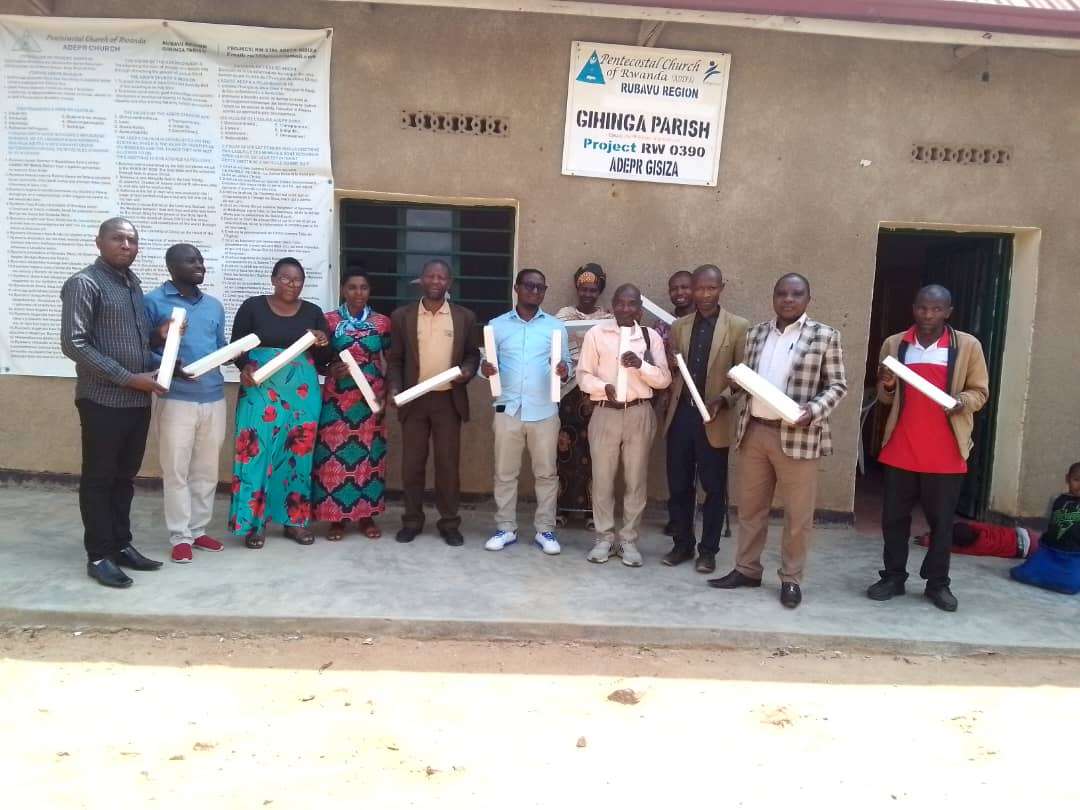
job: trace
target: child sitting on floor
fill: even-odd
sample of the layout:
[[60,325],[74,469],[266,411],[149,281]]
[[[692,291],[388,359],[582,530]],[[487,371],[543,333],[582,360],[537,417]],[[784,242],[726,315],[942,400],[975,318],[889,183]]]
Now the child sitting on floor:
[[1017,581],[1065,594],[1080,594],[1080,461],[1070,467],[1066,477],[1067,492],[1057,497],[1052,505],[1048,529],[1041,537],[1039,550],[1021,565],[1011,569],[1010,576]]

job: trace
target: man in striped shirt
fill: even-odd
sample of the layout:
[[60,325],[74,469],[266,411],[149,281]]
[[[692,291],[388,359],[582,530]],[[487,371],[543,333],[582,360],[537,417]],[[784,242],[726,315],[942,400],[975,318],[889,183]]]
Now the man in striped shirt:
[[147,320],[140,281],[130,268],[138,253],[138,232],[126,219],[114,218],[101,223],[96,241],[100,255],[96,261],[68,279],[61,291],[62,308],[61,345],[63,353],[76,363],[75,401],[81,422],[82,462],[79,493],[88,575],[104,586],[129,587],[133,582],[118,566],[138,570],[155,570],[163,564],[142,556],[132,545],[130,514],[134,479],[142,462],[150,420],[152,394],[165,392],[155,381],[154,363],[150,350],[151,329]]

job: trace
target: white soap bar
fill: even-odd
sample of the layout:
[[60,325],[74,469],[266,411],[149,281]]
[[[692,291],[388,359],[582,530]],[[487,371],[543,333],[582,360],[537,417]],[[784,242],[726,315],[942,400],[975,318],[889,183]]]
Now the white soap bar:
[[950,410],[958,404],[957,400],[928,381],[920,375],[902,363],[895,357],[889,356],[883,361],[883,365],[904,381],[944,408]]
[[669,325],[673,324],[677,318],[642,294],[641,299],[643,308],[660,320]]
[[570,320],[562,322],[567,330],[586,330],[605,322],[611,319],[593,319],[589,320]]
[[260,338],[253,333],[241,338],[193,362],[182,369],[184,373],[194,378],[199,377],[229,362],[244,353],[250,351],[260,345]]
[[550,360],[551,365],[550,396],[553,403],[559,403],[561,399],[561,391],[562,381],[556,369],[559,363],[562,362],[562,329],[554,329],[551,334]]
[[791,424],[796,424],[804,409],[770,382],[745,364],[738,364],[730,370],[729,377],[753,396],[761,399],[778,413],[783,420]]
[[376,414],[380,412],[380,407],[376,396],[365,376],[354,358],[348,349],[343,349],[339,354],[340,359],[347,365],[351,376],[358,387],[372,412]]
[[632,332],[631,327],[619,327],[619,346],[617,358],[617,373],[615,386],[616,390],[616,399],[620,402],[626,402],[628,394],[628,370],[622,363],[622,356],[629,350]]
[[163,350],[161,363],[157,376],[157,383],[167,390],[170,388],[181,343],[181,328],[186,318],[186,310],[180,307],[174,307],[170,317],[170,322]]
[[710,422],[711,416],[694,382],[681,353],[675,353],[674,357],[684,381],[684,384],[700,414],[704,422]]
[[[485,360],[489,363],[498,368],[497,354],[494,330],[493,326],[488,325],[483,327],[483,331],[485,351]],[[488,378],[493,399],[501,396],[501,382],[500,375],[497,373]]]
[[256,385],[260,385],[267,379],[294,359],[304,353],[316,340],[315,335],[308,331],[290,346],[282,350],[265,364],[261,366],[253,373],[252,377]]
[[433,389],[445,383],[458,379],[462,374],[460,367],[455,366],[432,377],[394,396],[394,402],[399,407],[427,393]]

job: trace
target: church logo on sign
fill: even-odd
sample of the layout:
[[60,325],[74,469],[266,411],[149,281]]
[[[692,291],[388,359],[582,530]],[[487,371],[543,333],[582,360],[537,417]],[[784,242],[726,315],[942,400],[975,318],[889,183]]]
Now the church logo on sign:
[[577,76],[577,81],[585,83],[603,85],[605,81],[599,58],[595,49]]

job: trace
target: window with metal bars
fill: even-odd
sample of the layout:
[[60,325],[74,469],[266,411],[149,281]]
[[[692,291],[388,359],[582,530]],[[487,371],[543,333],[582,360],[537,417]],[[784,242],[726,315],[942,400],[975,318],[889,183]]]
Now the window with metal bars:
[[421,297],[417,282],[421,267],[429,258],[447,259],[453,270],[452,300],[474,311],[481,324],[509,309],[512,295],[515,209],[506,207],[458,207],[350,199],[344,199],[340,205],[341,278],[346,277],[353,268],[365,268],[371,284],[371,307],[387,315],[396,307]]

